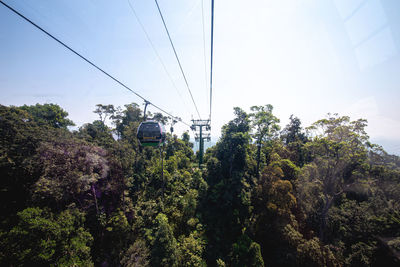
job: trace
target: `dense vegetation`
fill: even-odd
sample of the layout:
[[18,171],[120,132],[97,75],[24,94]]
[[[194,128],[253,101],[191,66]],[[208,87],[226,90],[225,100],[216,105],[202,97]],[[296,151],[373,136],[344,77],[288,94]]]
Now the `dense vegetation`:
[[[56,105],[50,104],[13,107],[0,106],[0,265],[9,266],[240,266],[394,266],[399,264],[400,246],[400,157],[387,154],[381,147],[371,144],[365,131],[366,121],[330,115],[304,130],[299,119],[292,116],[288,125],[281,131],[271,105],[252,107],[249,114],[239,108],[234,109],[234,119],[223,126],[221,140],[206,152],[204,168],[198,170],[188,132],[179,137],[169,134],[163,151],[164,173],[162,177],[160,151],[154,148],[141,148],[135,136],[137,128],[144,115],[137,104],[126,105],[123,109],[108,105],[98,105],[95,111],[100,119],[84,125],[77,131],[70,132],[67,127],[73,125],[66,112]],[[166,123],[169,119],[154,113],[154,118]]]

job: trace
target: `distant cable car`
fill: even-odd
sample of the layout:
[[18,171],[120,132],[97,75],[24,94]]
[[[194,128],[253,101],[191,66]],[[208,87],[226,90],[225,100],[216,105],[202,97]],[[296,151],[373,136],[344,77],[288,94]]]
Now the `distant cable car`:
[[160,123],[156,121],[149,120],[141,123],[138,129],[137,133],[137,137],[139,140],[141,145],[144,146],[159,146],[165,142],[166,136],[166,132],[163,124]]

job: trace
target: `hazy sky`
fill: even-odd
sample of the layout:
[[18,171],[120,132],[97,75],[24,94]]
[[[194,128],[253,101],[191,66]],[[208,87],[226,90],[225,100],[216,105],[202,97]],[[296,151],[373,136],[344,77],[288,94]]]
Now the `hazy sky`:
[[[234,105],[249,111],[250,106],[272,104],[283,128],[291,114],[300,118],[305,126],[324,117],[328,112],[348,115],[353,119],[364,118],[369,121],[368,133],[373,141],[382,144],[389,152],[400,154],[400,0],[230,0],[215,0],[215,44],[212,137],[219,137],[221,126],[231,119]],[[181,75],[153,0],[130,0],[166,66],[177,88],[173,85],[151,47],[130,8],[127,0],[106,1],[102,0],[4,0],[9,4],[151,101],[188,122],[197,116]],[[141,100],[111,80],[5,8],[0,4],[0,103],[6,105],[57,103],[69,112],[71,119],[78,125],[98,119],[92,111],[98,103],[120,106],[133,102],[141,104]],[[201,7],[204,3],[206,41],[207,79],[209,75],[210,0],[158,0],[202,117],[207,119],[209,110],[209,88],[205,81],[202,16]],[[188,128],[181,124],[175,128],[180,133]]]

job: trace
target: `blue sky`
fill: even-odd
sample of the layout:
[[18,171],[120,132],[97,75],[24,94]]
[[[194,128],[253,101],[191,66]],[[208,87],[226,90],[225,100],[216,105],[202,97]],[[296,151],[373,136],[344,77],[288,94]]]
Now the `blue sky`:
[[[215,33],[214,84],[212,136],[218,138],[222,125],[232,118],[232,108],[237,105],[248,111],[251,105],[272,104],[283,128],[291,114],[298,116],[306,127],[330,112],[349,116],[353,119],[364,118],[369,121],[368,132],[372,140],[383,145],[389,152],[400,154],[400,54],[400,0],[273,0],[227,1],[215,0]],[[96,0],[4,0],[9,4],[141,94],[156,104],[187,121],[197,117],[160,19],[154,1],[130,0],[168,69],[176,88],[166,74],[129,7],[127,0],[108,1]],[[78,125],[95,120],[97,115],[92,112],[98,103],[120,105],[142,101],[93,68],[5,8],[0,5],[0,104],[16,105],[52,102],[60,105],[69,112],[71,119]],[[158,0],[162,9],[202,118],[208,118],[209,92],[205,81],[201,5],[204,4],[205,19],[207,67],[209,63],[210,0]],[[188,129],[184,125],[176,126],[178,133]]]

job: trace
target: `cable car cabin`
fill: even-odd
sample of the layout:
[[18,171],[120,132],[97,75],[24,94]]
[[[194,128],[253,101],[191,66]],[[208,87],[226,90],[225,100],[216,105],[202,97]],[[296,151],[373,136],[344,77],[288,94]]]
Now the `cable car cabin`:
[[138,129],[137,133],[137,137],[139,140],[141,145],[144,146],[158,146],[165,142],[166,136],[166,132],[164,127],[161,123],[154,121],[146,121],[141,123]]

